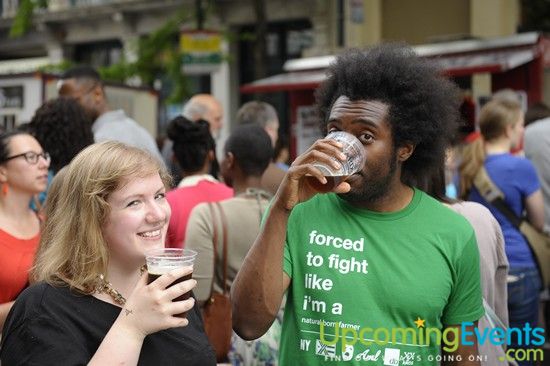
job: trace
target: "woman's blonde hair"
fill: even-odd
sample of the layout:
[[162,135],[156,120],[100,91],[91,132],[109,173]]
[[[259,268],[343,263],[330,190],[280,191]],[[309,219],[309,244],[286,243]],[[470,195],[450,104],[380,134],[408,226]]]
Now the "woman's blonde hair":
[[522,113],[521,104],[511,100],[497,99],[489,102],[482,107],[478,120],[481,137],[464,147],[462,154],[462,162],[459,167],[460,177],[460,197],[466,200],[472,187],[475,176],[484,163],[486,155],[485,151],[484,142],[494,140],[504,135],[508,126],[513,126],[519,122]]
[[162,163],[146,151],[117,142],[110,141],[92,145],[81,151],[65,169],[54,180],[46,202],[45,219],[40,244],[30,278],[35,282],[42,281],[59,286],[67,285],[89,295],[95,291],[98,275],[106,272],[109,257],[108,248],[102,233],[102,227],[111,209],[107,202],[109,195],[124,185],[130,179],[147,176],[158,173],[168,189],[170,182],[170,177]]

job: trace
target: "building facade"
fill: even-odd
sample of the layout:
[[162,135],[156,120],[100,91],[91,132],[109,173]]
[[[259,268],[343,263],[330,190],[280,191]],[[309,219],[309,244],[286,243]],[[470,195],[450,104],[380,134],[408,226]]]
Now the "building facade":
[[[197,27],[197,5],[205,9],[203,26],[229,35],[223,43],[223,50],[227,56],[218,68],[203,76],[189,75],[191,92],[210,92],[221,100],[226,110],[226,129],[221,136],[226,135],[231,125],[232,117],[240,104],[250,98],[239,93],[239,86],[262,76],[274,75],[283,72],[283,65],[288,59],[335,54],[348,47],[363,47],[383,41],[403,41],[414,45],[474,37],[505,36],[516,33],[520,20],[520,0],[514,0],[416,0],[412,1],[390,0],[221,0],[48,0],[46,8],[35,9],[28,32],[17,38],[9,38],[9,31],[22,0],[0,0],[0,74],[29,71],[38,64],[56,64],[65,60],[97,66],[106,66],[122,60],[135,61],[137,41],[160,27],[178,11],[188,12],[189,16],[180,26],[188,29]],[[286,97],[282,94],[260,96],[278,106],[284,132],[288,132]],[[490,93],[490,75],[478,74],[472,77],[471,86],[472,92],[479,95]],[[265,30],[265,55],[261,63],[256,56],[254,39],[263,25]],[[263,14],[264,22],[258,23],[258,13]],[[179,112],[177,105],[167,114]]]

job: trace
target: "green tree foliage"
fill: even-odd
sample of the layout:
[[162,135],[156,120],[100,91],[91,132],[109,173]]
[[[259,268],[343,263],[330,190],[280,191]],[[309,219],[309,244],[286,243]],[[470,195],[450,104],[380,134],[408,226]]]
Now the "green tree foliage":
[[138,58],[136,62],[136,71],[146,84],[153,82],[158,73],[162,71],[165,62],[169,57],[173,57],[177,51],[173,49],[177,46],[178,27],[179,23],[174,18],[165,23],[162,27],[145,37],[140,39],[138,45]]
[[58,64],[50,64],[39,68],[38,71],[45,73],[55,74],[65,72],[63,71],[67,70],[75,65],[72,61],[65,60]]
[[187,95],[186,79],[181,70],[181,60],[182,56],[180,51],[178,42],[179,38],[179,29],[180,25],[189,20],[189,12],[184,9],[171,18],[162,26],[150,34],[139,39],[137,47],[137,61],[129,63],[125,59],[119,63],[100,69],[101,76],[106,80],[123,82],[131,77],[138,76],[143,84],[152,87],[155,81],[163,76],[171,81],[172,87],[172,93],[167,97],[167,102],[181,102]]
[[[135,62],[129,62],[124,59],[119,63],[99,68],[99,72],[104,80],[125,83],[129,78],[138,77],[143,85],[153,87],[156,80],[169,80],[171,92],[166,101],[170,103],[179,103],[189,94],[185,76],[181,70],[182,55],[179,48],[179,40],[180,28],[181,24],[187,24],[198,16],[194,9],[187,6],[178,11],[159,28],[148,35],[141,38],[137,41],[137,58]],[[31,28],[33,13],[36,8],[47,8],[49,0],[21,0],[19,8],[10,31],[10,36],[19,37],[23,35]],[[49,65],[41,71],[56,72],[61,72],[72,66],[71,61],[65,61],[58,65]],[[207,0],[201,16],[203,20],[214,10],[213,2]]]
[[16,14],[14,20],[10,29],[9,36],[15,38],[22,36],[31,28],[34,10],[38,8],[47,8],[48,4],[48,0],[21,0]]
[[121,61],[121,62],[107,66],[99,68],[99,72],[103,80],[109,81],[113,81],[123,83],[128,79],[136,75],[135,64],[131,63],[126,63],[125,61]]
[[13,38],[19,37],[25,34],[30,27],[32,22],[32,15],[34,8],[34,4],[32,0],[21,0],[18,10],[11,26],[9,36]]

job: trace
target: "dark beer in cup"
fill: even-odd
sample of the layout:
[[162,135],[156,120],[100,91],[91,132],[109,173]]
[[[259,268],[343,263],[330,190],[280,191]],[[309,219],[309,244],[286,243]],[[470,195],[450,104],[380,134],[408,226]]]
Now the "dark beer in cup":
[[[178,268],[185,267],[192,267],[197,253],[194,251],[186,249],[168,248],[161,248],[148,252],[146,256],[148,277],[148,285],[161,276]],[[192,273],[188,274],[175,280],[169,287],[192,278]],[[175,301],[182,301],[187,299],[191,296],[189,291],[172,300]],[[177,314],[174,316],[182,317],[186,317],[186,311],[185,313]]]
[[312,176],[306,176],[306,180],[307,184],[317,191],[323,193],[329,192],[333,190],[337,186],[347,178],[347,176],[324,176],[327,180],[327,184],[322,184],[316,177]]

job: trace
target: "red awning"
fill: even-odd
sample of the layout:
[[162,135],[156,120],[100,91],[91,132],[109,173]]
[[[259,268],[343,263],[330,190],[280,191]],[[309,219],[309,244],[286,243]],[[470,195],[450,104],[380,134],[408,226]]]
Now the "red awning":
[[[502,50],[494,50],[470,54],[454,55],[447,55],[436,57],[432,57],[441,67],[444,73],[449,76],[454,77],[471,75],[477,73],[501,73],[516,68],[533,60],[537,54],[536,46],[532,46],[527,48]],[[241,86],[240,91],[243,93],[259,93],[295,90],[314,89],[326,78],[324,70],[318,70],[298,71],[275,75],[267,78],[261,79],[245,85]]]
[[536,56],[535,47],[527,49],[519,50],[506,50],[455,56],[449,56],[434,58],[444,71],[444,73],[450,76],[464,76],[479,73],[501,73],[516,68],[533,60]]
[[243,93],[258,93],[310,89],[315,89],[326,78],[325,74],[325,70],[315,70],[313,71],[302,71],[285,73],[276,75],[255,81],[251,83],[241,86],[240,91]]

